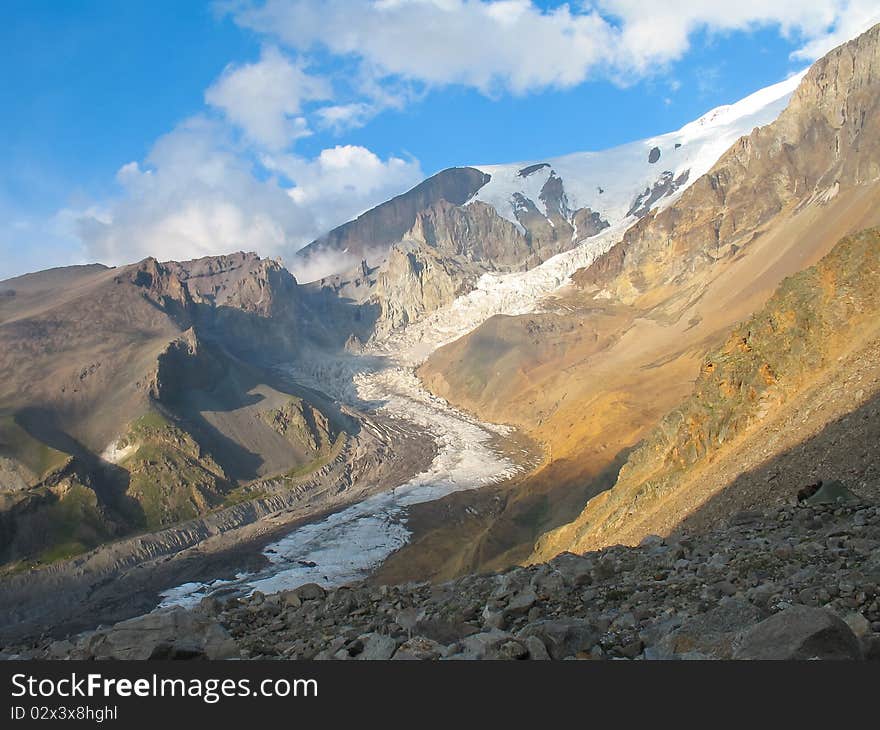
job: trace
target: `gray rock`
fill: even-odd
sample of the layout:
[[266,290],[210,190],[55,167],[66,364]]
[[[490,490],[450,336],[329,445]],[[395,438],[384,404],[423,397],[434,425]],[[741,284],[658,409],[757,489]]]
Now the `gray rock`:
[[531,636],[537,637],[544,645],[550,655],[554,659],[563,659],[570,656],[574,656],[579,652],[588,652],[598,640],[599,633],[595,626],[581,619],[565,618],[539,621],[528,624],[517,633],[517,638],[525,639]]
[[399,641],[392,637],[375,633],[361,637],[364,643],[363,650],[357,657],[358,660],[386,660],[391,659],[398,647]]
[[71,655],[74,650],[74,645],[68,640],[54,641],[48,649],[47,658],[52,659],[63,659]]
[[616,573],[618,569],[616,562],[612,556],[608,555],[604,555],[598,560],[597,560],[593,569],[593,577],[594,581],[601,581],[613,577]]
[[197,609],[200,611],[209,615],[217,615],[222,611],[223,605],[221,600],[212,596],[207,596],[199,602]]
[[503,610],[487,605],[482,612],[483,625],[489,629],[500,630],[504,630],[506,623],[506,618],[505,613]]
[[392,658],[394,660],[430,660],[439,658],[446,648],[435,641],[422,637],[413,637],[402,644],[398,647]]
[[492,660],[520,660],[528,658],[529,652],[525,645],[518,641],[510,639],[492,647],[484,658]]
[[531,582],[532,589],[541,597],[555,595],[561,593],[565,588],[565,581],[562,575],[555,571],[543,570],[535,574]]
[[870,661],[880,661],[880,636],[872,635],[862,639],[862,648],[863,658]]
[[93,635],[86,640],[86,653],[95,659],[143,660],[153,658],[192,658],[199,653],[209,659],[237,658],[240,653],[235,642],[221,625],[202,614],[176,608],[166,611],[159,611],[119,623],[108,629]]
[[492,658],[493,654],[498,647],[514,638],[509,633],[493,629],[492,631],[478,633],[465,638],[460,642],[461,646],[461,651],[457,654],[451,656],[450,659],[483,659]]
[[746,591],[746,597],[753,603],[761,608],[766,608],[770,601],[779,591],[779,587],[774,583],[762,583]]
[[858,639],[844,621],[827,610],[803,606],[792,606],[743,632],[737,640],[734,659],[784,660],[827,659],[860,659],[861,655]]
[[399,611],[394,614],[396,623],[412,635],[413,631],[417,628],[424,619],[426,614],[424,610],[416,607],[411,607]]
[[515,616],[527,614],[530,609],[534,606],[538,599],[534,591],[527,589],[514,596],[508,603],[505,610],[506,616]]
[[554,558],[550,564],[562,578],[566,586],[578,588],[592,584],[592,576],[593,562],[589,559],[570,553],[565,553]]
[[737,634],[747,627],[761,620],[767,614],[750,603],[734,598],[724,598],[715,608],[682,621],[680,627],[662,636],[654,645],[654,652],[661,658],[675,658],[693,652],[712,658],[721,659],[731,659],[734,644]]
[[285,590],[280,595],[281,602],[283,606],[291,608],[296,608],[302,605],[302,600],[295,590]]
[[649,548],[661,546],[664,544],[664,538],[658,535],[654,534],[649,534],[644,537],[640,542],[639,547],[645,548]]
[[443,644],[449,644],[462,638],[478,632],[478,629],[466,623],[455,621],[450,621],[439,619],[424,619],[417,622],[414,630],[418,635],[426,637]]
[[528,651],[529,659],[534,660],[548,660],[551,658],[543,642],[536,636],[527,636],[523,642]]
[[620,655],[630,659],[634,659],[642,654],[644,647],[643,642],[639,639],[635,639],[628,642],[621,647],[618,652]]
[[324,599],[326,595],[326,590],[321,586],[315,583],[309,583],[296,588],[293,592],[301,601],[318,600]]
[[860,639],[868,634],[870,630],[870,622],[860,613],[854,612],[847,615],[844,619],[845,622],[856,636]]

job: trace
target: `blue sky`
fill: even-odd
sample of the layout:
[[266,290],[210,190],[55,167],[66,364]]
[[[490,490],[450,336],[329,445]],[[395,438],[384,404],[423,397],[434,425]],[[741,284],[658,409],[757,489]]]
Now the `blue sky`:
[[5,0],[0,28],[0,156],[0,278],[46,267],[97,260],[113,265],[152,255],[180,258],[247,248],[286,258],[315,236],[448,166],[538,159],[584,149],[599,149],[678,128],[714,106],[729,103],[781,79],[878,19],[877,3],[866,0],[785,0],[777,10],[750,0],[725,8],[697,0],[649,4],[620,0],[568,4],[522,0],[276,0],[221,3],[161,0]]

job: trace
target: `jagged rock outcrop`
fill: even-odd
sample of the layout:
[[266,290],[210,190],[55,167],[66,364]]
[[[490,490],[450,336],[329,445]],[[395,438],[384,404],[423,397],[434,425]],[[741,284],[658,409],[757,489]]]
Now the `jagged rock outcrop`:
[[380,336],[416,321],[427,313],[449,304],[459,295],[470,282],[478,278],[474,267],[462,262],[455,257],[443,255],[432,247],[401,243],[392,248],[385,263],[378,274],[375,295],[379,308],[379,313],[375,326],[375,333]]
[[534,250],[529,238],[520,232],[513,223],[499,216],[491,206],[478,201],[465,206],[456,206],[443,201],[420,213],[411,229],[403,237],[404,241],[430,247],[441,253],[457,256],[469,261],[479,262],[490,268],[516,267],[526,265]]
[[295,444],[305,444],[316,454],[328,452],[339,434],[338,430],[327,416],[310,404],[300,399],[296,398],[290,400],[282,406],[267,411],[262,414],[263,420],[278,433]]
[[601,217],[601,214],[588,208],[581,208],[574,213],[572,217],[572,223],[574,227],[574,231],[573,235],[579,240],[592,237],[599,234],[603,230],[609,227],[609,223]]
[[297,252],[298,261],[295,266],[307,267],[323,256],[333,264],[324,266],[320,277],[345,271],[364,259],[372,261],[381,260],[392,244],[400,240],[413,225],[419,213],[442,200],[459,206],[471,198],[490,177],[484,173],[471,167],[446,169],[427,179],[409,191],[386,202],[364,213],[356,219],[340,226]]
[[192,320],[200,330],[223,342],[226,347],[237,354],[266,361],[275,361],[295,356],[301,336],[302,300],[295,278],[276,260],[262,258],[253,253],[238,253],[224,256],[209,257],[193,261],[167,264],[168,268],[181,282],[196,305]]
[[530,240],[512,223],[502,218],[488,205],[478,202],[461,207],[442,201],[418,215],[412,228],[406,233],[402,242],[392,247],[385,262],[379,269],[374,297],[380,307],[375,331],[380,335],[416,321],[426,314],[449,304],[458,296],[469,290],[482,274],[488,271],[508,270],[526,266],[535,259]]
[[531,200],[521,196],[516,212],[520,227],[499,215],[493,207],[481,201],[473,201],[462,207],[442,201],[419,213],[413,226],[404,236],[402,241],[392,247],[385,262],[379,267],[373,299],[379,310],[374,330],[380,337],[395,329],[407,326],[428,314],[452,303],[456,297],[467,294],[484,273],[527,270],[556,254],[568,249],[577,241],[596,234],[609,225],[598,214],[584,208],[574,212],[568,210],[561,179],[552,174],[542,189],[541,198],[547,208],[548,216],[539,211]]

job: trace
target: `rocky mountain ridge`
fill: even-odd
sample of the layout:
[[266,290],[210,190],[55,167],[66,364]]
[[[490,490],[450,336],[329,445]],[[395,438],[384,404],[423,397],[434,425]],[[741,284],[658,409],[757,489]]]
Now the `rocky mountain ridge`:
[[812,65],[797,87],[789,104],[774,123],[754,130],[726,151],[707,175],[694,182],[675,205],[644,217],[624,234],[622,241],[575,279],[581,286],[599,288],[603,293],[627,302],[635,301],[640,294],[656,290],[697,267],[711,265],[721,257],[734,256],[759,235],[763,226],[782,212],[814,203],[828,202],[845,189],[880,181],[880,105],[876,93],[880,71],[880,27],[875,28],[832,51]]
[[382,259],[392,243],[399,240],[412,225],[420,212],[443,200],[458,206],[470,199],[487,180],[486,174],[469,167],[446,169],[430,177],[409,191],[367,211],[354,220],[341,225],[298,251],[292,266],[295,271],[307,272],[303,280],[310,281],[353,269],[368,258],[373,264]]
[[314,414],[315,410],[265,370],[279,359],[293,358],[302,342],[303,303],[295,279],[277,262],[242,253],[185,262],[161,263],[152,258],[118,269],[78,267],[25,276],[3,283],[9,294],[0,305],[0,363],[6,376],[0,390],[0,556],[8,569],[26,561],[53,562],[139,529],[156,529],[199,516],[224,504],[241,484],[304,466],[327,455],[342,429],[342,420],[333,424],[323,415],[281,435],[263,416],[274,408]]

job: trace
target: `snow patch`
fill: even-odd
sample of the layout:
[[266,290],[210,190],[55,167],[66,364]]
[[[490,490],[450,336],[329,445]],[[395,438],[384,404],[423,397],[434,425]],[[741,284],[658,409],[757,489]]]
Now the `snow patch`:
[[119,445],[121,439],[117,439],[110,443],[99,456],[104,461],[111,464],[118,464],[137,451],[139,444],[132,442],[121,448]]

